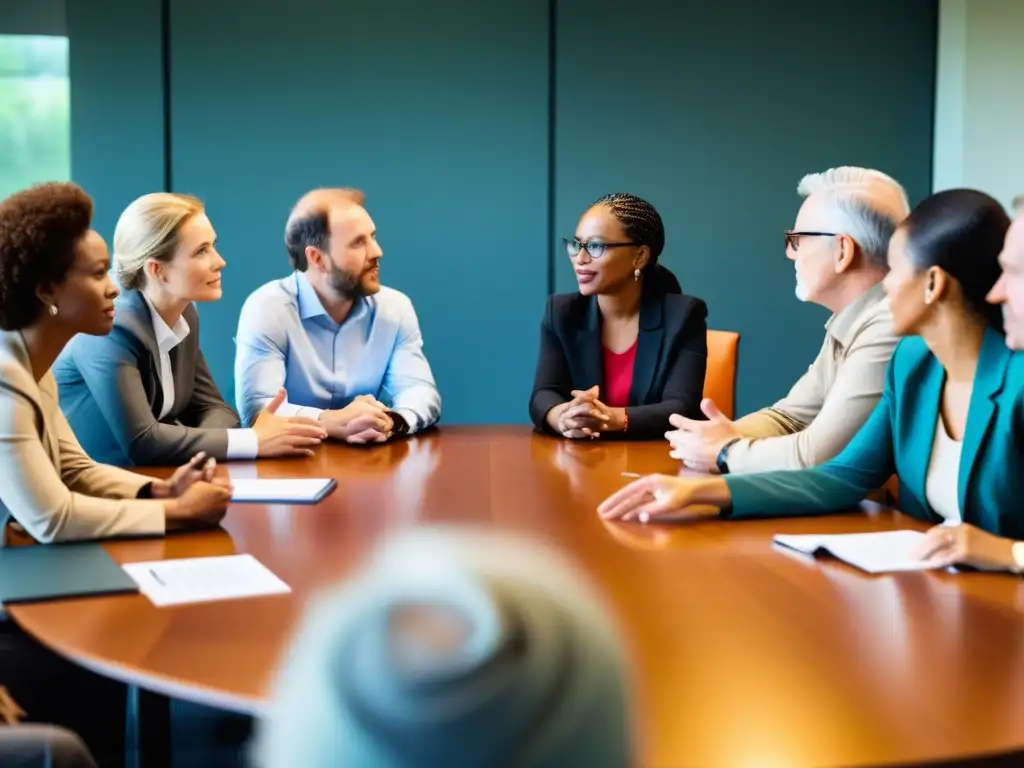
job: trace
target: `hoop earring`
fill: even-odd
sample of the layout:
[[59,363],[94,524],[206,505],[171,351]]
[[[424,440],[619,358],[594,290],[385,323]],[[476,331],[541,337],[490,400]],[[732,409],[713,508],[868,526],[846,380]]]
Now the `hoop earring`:
[[54,317],[58,315],[59,311],[58,306],[51,304],[48,311],[51,317]]
[[638,268],[634,270],[634,281],[638,282],[640,280],[641,274],[641,270]]

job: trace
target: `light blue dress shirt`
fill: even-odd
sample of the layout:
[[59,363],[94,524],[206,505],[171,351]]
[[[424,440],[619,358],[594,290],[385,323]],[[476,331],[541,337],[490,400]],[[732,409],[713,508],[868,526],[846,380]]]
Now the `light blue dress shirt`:
[[423,352],[423,339],[412,303],[404,293],[383,286],[375,295],[357,299],[348,317],[339,325],[328,315],[304,273],[295,272],[288,277],[265,284],[249,297],[242,308],[236,339],[235,381],[236,402],[243,424],[250,425],[283,385],[287,391],[287,401],[278,414],[319,416],[322,411],[343,408],[357,396],[367,394],[379,399],[404,417],[413,433],[434,424],[440,416],[441,400],[429,364]]

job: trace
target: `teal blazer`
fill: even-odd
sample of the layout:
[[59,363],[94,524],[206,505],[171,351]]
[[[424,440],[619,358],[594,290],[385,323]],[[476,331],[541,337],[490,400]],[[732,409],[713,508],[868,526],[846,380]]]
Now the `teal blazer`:
[[[919,337],[908,337],[898,344],[888,368],[883,396],[872,415],[842,453],[824,465],[812,469],[732,476],[725,478],[732,497],[732,507],[722,513],[733,518],[806,514],[848,510],[882,486],[895,472],[899,477],[900,510],[928,523],[942,523],[942,518],[930,508],[925,495],[925,486],[946,371]],[[990,328],[982,341],[966,423],[958,481],[960,510],[964,521],[995,535],[1024,540],[1024,353],[1009,351],[1002,335]]]

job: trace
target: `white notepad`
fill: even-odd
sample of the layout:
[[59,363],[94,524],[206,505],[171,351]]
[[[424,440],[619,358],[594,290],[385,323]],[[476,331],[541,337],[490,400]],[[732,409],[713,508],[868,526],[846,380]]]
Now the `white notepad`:
[[155,606],[165,606],[288,593],[291,588],[250,554],[226,556],[178,559],[124,564],[123,568]]
[[909,530],[898,530],[885,532],[832,535],[777,535],[772,538],[775,543],[806,554],[827,553],[869,573],[879,573],[924,570],[935,567],[914,557],[914,553],[925,537],[925,533]]
[[232,501],[238,503],[316,503],[334,488],[336,481],[328,478],[289,478],[287,479],[232,479],[233,490]]

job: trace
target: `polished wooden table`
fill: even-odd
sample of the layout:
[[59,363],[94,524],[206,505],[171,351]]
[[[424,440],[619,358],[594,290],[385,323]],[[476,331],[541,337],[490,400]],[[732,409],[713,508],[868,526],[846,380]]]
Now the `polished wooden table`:
[[231,468],[265,477],[328,476],[338,479],[339,489],[317,506],[232,506],[221,530],[106,545],[118,562],[250,552],[293,587],[291,595],[158,609],[141,596],[105,597],[10,607],[15,620],[48,646],[96,671],[157,692],[248,713],[259,713],[277,661],[309,596],[353,569],[380,536],[390,529],[419,523],[458,522],[529,532],[568,551],[601,589],[626,638],[634,668],[641,764],[647,766],[775,766],[908,764],[1010,753],[1024,749],[1024,582],[1006,575],[971,573],[912,573],[871,577],[834,560],[815,560],[772,548],[773,533],[874,531],[922,526],[889,510],[807,519],[740,522],[709,520],[665,526],[602,523],[594,510],[601,499],[627,481],[622,472],[676,471],[664,444],[562,441],[538,436],[521,427],[445,428],[437,433],[371,448],[326,445],[310,460],[270,461]]

